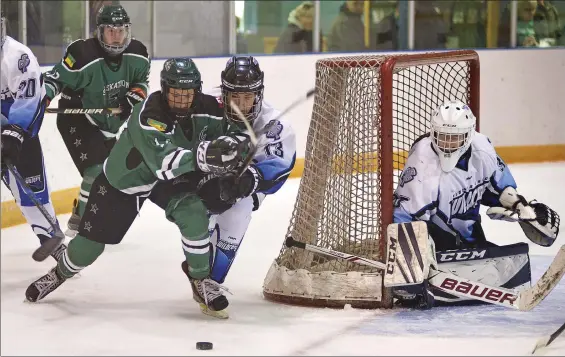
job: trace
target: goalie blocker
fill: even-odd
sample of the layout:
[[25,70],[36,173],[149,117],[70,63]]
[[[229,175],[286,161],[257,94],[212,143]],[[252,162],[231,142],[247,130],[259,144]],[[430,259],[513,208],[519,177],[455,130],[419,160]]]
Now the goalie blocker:
[[[402,224],[390,224],[387,230],[387,259],[384,280],[384,285],[392,288],[393,294],[401,305],[426,309],[436,305],[449,304],[464,304],[475,303],[491,299],[504,297],[496,295],[498,291],[489,291],[485,288],[469,286],[471,297],[465,297],[463,293],[467,286],[459,285],[460,281],[447,282],[439,288],[432,285],[428,279],[437,271],[448,272],[468,281],[477,281],[489,286],[510,289],[519,289],[530,286],[531,282],[530,263],[527,244],[521,243],[505,246],[455,250],[436,252],[433,240],[428,238],[427,226],[425,222],[414,222]],[[459,292],[459,294],[450,294],[449,291]]]

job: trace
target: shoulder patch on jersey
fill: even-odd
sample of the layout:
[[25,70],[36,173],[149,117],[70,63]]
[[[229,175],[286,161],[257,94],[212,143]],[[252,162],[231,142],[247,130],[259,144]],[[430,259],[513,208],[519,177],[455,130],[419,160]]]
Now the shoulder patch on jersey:
[[412,167],[408,167],[403,170],[399,180],[399,184],[402,188],[406,183],[413,181],[417,174],[416,168]]
[[27,53],[23,53],[19,60],[18,61],[18,69],[23,73],[27,72],[27,68],[28,68],[31,62]]
[[165,132],[167,130],[167,126],[166,124],[161,122],[154,119],[148,118],[147,120],[147,124],[152,127],[156,129],[161,132]]
[[76,61],[72,55],[73,54],[68,53],[67,54],[64,59],[64,63],[70,68],[74,68],[73,67],[76,62]]
[[272,120],[266,125],[270,127],[266,134],[265,133],[266,137],[271,139],[278,140],[280,139],[280,133],[281,135],[283,129],[283,125],[277,120]]
[[18,69],[23,73],[25,73],[30,64],[30,60],[28,54],[24,54],[23,53],[18,61]]

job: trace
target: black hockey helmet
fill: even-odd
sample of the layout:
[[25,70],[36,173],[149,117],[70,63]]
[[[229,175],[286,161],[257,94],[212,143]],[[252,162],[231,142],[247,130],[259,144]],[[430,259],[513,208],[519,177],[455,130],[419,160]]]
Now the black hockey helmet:
[[[179,119],[185,118],[190,115],[190,111],[202,89],[201,75],[196,65],[191,58],[174,58],[166,60],[160,75],[161,87],[162,95],[165,102],[169,107],[170,111]],[[189,93],[192,88],[193,92]]]
[[224,70],[221,74],[221,81],[222,97],[225,107],[225,115],[228,120],[237,123],[241,123],[242,121],[230,105],[231,100],[237,105],[248,121],[251,122],[257,118],[260,113],[263,99],[264,83],[264,72],[261,71],[258,61],[253,56],[235,56],[228,61]]
[[[125,9],[120,5],[107,5],[100,8],[96,18],[97,30],[97,37],[102,48],[108,53],[113,56],[121,54],[129,45],[131,41],[131,23],[130,18]],[[105,29],[108,29],[108,36],[112,36],[111,38],[105,39]]]

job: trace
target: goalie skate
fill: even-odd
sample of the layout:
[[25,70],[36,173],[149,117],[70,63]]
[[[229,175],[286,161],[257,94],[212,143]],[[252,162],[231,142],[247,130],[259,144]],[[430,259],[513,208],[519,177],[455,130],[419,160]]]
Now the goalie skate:
[[228,289],[216,282],[208,278],[200,280],[191,278],[188,274],[188,266],[185,260],[182,264],[182,269],[189,279],[193,293],[193,299],[198,303],[202,313],[216,318],[223,319],[229,318],[229,314],[226,310],[229,304],[227,298],[223,295],[222,290],[229,292]]

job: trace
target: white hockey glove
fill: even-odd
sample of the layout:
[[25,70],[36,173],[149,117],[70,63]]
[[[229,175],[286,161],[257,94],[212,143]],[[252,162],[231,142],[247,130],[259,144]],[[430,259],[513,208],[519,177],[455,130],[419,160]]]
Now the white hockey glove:
[[547,206],[534,200],[529,202],[512,187],[507,187],[502,193],[499,199],[503,207],[492,207],[487,210],[487,215],[492,219],[502,220],[519,223],[527,237],[533,242],[542,246],[551,246],[557,237],[559,232],[560,217],[556,212]]

